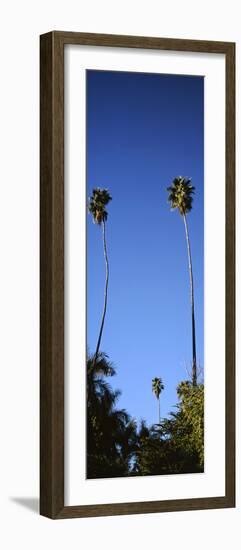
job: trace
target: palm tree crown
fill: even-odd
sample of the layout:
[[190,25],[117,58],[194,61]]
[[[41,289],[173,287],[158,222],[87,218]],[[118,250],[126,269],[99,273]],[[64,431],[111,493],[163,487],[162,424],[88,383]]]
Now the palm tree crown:
[[171,203],[171,208],[174,209],[178,208],[181,215],[183,215],[191,211],[192,208],[193,196],[195,189],[195,187],[191,185],[191,179],[180,176],[173,179],[171,186],[166,189],[169,191],[168,201]]
[[161,378],[156,377],[152,379],[152,390],[155,395],[158,400],[161,393],[163,389],[164,391],[164,386]]
[[101,223],[106,221],[108,216],[108,214],[105,207],[109,202],[112,198],[109,193],[108,189],[94,188],[92,192],[92,195],[89,200],[88,209],[91,214],[92,212],[94,224],[95,223],[101,226]]

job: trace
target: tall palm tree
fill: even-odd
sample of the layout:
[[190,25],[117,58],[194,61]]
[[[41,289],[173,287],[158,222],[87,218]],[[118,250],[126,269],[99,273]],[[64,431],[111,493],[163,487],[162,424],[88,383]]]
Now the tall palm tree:
[[186,214],[192,210],[193,194],[196,188],[191,183],[191,179],[180,176],[173,179],[171,186],[166,189],[169,193],[168,200],[171,204],[172,210],[177,208],[184,222],[186,237],[188,256],[190,282],[191,304],[192,326],[192,356],[193,354],[192,363],[192,382],[194,386],[197,384],[197,372],[196,349],[195,321],[194,298],[194,291],[193,276],[191,252],[190,242]]
[[88,209],[91,214],[92,214],[94,223],[102,227],[103,235],[103,242],[104,254],[106,269],[106,276],[104,296],[104,303],[102,316],[99,334],[96,347],[94,362],[96,362],[99,352],[105,319],[107,306],[108,283],[109,281],[109,264],[107,252],[106,239],[106,223],[108,215],[106,208],[107,205],[112,198],[109,193],[107,189],[93,188],[92,195],[89,200]]
[[156,377],[152,379],[152,390],[156,397],[158,401],[158,418],[159,422],[158,422],[160,425],[160,395],[163,390],[164,390],[164,386],[161,378]]

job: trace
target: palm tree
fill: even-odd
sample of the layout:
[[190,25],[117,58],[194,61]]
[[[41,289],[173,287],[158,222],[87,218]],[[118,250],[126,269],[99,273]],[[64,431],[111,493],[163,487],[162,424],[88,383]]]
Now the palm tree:
[[107,252],[106,239],[106,223],[108,215],[106,210],[106,206],[112,198],[109,193],[107,189],[93,188],[92,195],[89,200],[88,209],[91,214],[92,214],[94,223],[95,223],[102,227],[103,235],[103,242],[104,254],[106,269],[106,278],[104,296],[104,303],[99,335],[98,339],[95,353],[94,362],[96,362],[98,355],[100,347],[103,330],[105,319],[107,304],[107,299],[109,276],[109,265]]
[[115,404],[118,399],[120,394],[120,390],[113,391],[108,382],[106,382],[106,378],[114,376],[116,372],[112,364],[108,359],[108,356],[104,353],[99,353],[96,359],[94,355],[87,358],[87,406],[95,409],[96,414],[100,415],[105,413],[104,411],[108,413]]
[[171,209],[178,209],[180,214],[183,218],[185,229],[187,246],[190,282],[191,302],[192,328],[192,381],[194,387],[197,383],[197,373],[196,350],[195,320],[194,299],[194,289],[193,278],[192,263],[190,242],[186,214],[190,212],[192,208],[193,196],[192,196],[195,190],[195,187],[191,185],[191,179],[180,176],[173,179],[171,186],[166,189],[169,193],[168,200],[171,204]]
[[160,395],[162,391],[163,389],[164,391],[164,386],[161,378],[156,377],[152,379],[152,390],[156,397],[158,401],[158,418],[159,422],[158,422],[160,425]]
[[99,351],[97,358],[93,355],[87,357],[87,478],[116,477],[126,475],[131,475],[137,444],[137,432],[136,421],[132,419],[125,409],[118,409],[116,406],[121,391],[113,389],[106,379],[115,375],[115,370],[107,355]]

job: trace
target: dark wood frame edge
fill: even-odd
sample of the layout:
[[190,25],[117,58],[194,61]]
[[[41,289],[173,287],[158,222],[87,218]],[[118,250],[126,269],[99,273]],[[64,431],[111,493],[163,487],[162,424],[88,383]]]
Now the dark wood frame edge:
[[[40,437],[40,514],[54,519],[193,510],[235,507],[235,501],[235,47],[235,43],[176,39],[110,35],[54,31],[40,36],[40,240]],[[64,221],[63,217],[64,209],[64,44],[73,44],[156,49],[179,51],[217,53],[224,54],[226,58],[226,491],[224,497],[216,497],[144,502],[75,506],[64,506]]]

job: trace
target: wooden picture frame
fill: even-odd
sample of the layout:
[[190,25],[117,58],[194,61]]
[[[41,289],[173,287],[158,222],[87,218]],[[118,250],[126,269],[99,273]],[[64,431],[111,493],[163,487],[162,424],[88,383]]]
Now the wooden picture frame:
[[[148,513],[234,507],[235,503],[235,47],[235,43],[176,39],[77,33],[55,31],[40,36],[40,155],[41,159],[40,180],[41,208],[41,335],[40,410],[40,514],[54,519],[95,516]],[[69,44],[120,48],[133,48],[187,52],[201,52],[225,55],[226,63],[226,269],[226,445],[226,485],[225,496],[174,500],[73,506],[64,506],[64,47]]]

